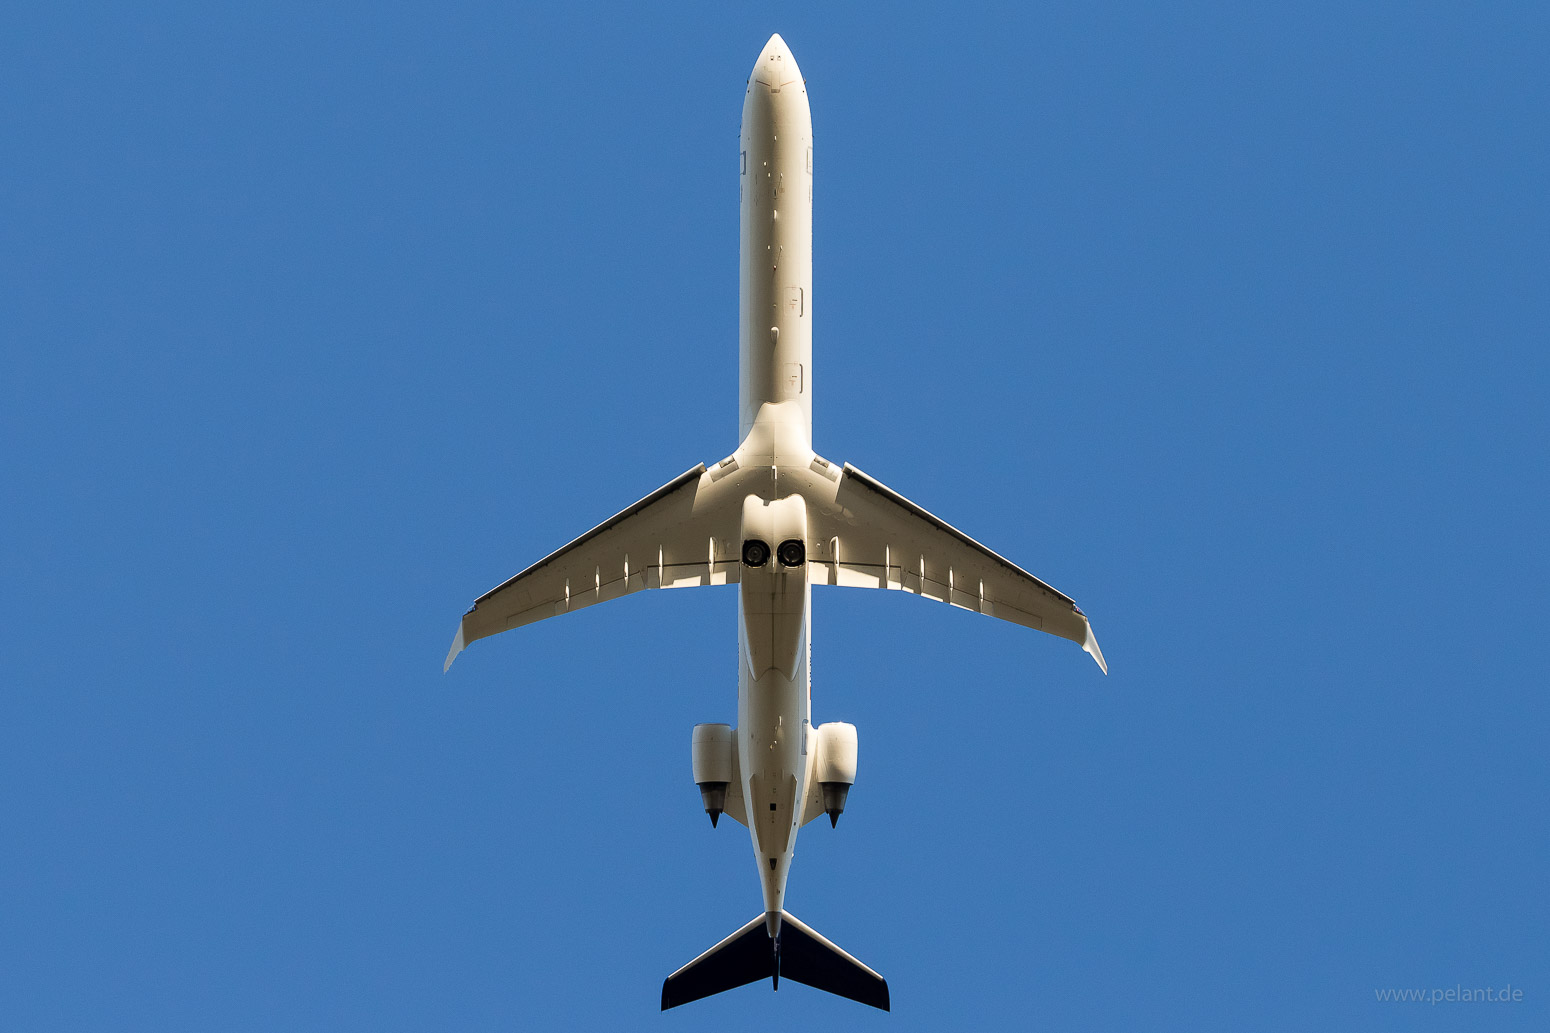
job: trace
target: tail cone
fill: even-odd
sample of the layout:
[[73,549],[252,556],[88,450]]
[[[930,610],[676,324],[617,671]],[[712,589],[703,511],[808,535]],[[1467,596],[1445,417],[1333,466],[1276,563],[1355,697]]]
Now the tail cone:
[[771,912],[766,915],[767,927],[772,932],[772,960],[771,964],[772,990],[778,991],[781,963],[781,912]]

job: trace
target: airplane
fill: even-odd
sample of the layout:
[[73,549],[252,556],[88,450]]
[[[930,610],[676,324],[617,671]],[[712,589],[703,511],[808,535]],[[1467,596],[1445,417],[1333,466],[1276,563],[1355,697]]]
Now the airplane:
[[857,735],[851,723],[810,723],[811,590],[815,584],[903,591],[1075,641],[1108,673],[1088,619],[1073,600],[848,463],[838,465],[812,451],[814,297],[812,278],[813,131],[805,81],[786,43],[776,33],[760,52],[745,91],[740,142],[740,444],[712,468],[699,464],[479,598],[461,620],[443,671],[468,644],[482,638],[646,589],[738,585],[739,610],[738,724],[699,723],[691,736],[692,772],[713,827],[723,813],[749,828],[765,905],[759,915],[664,980],[662,1010],[768,978],[778,990],[780,976],[881,1009],[891,1008],[885,979],[786,911],[785,891],[798,830],[821,815],[836,826],[856,777]]

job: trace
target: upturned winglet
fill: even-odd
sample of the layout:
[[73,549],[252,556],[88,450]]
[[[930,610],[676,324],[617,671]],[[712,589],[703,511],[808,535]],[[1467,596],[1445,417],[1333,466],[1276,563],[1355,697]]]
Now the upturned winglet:
[[1106,662],[1095,638],[1089,622],[1082,648],[1093,657],[1106,676],[1108,672]]
[[460,619],[456,634],[444,664],[444,674],[448,670],[461,651],[465,648],[465,642],[463,625]]

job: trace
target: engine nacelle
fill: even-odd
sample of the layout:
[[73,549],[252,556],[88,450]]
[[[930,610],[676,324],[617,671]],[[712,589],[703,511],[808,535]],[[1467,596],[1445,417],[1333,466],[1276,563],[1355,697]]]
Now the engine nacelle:
[[719,724],[698,724],[694,726],[692,742],[692,767],[694,780],[700,789],[705,810],[715,828],[721,814],[726,810],[728,787],[735,780],[736,760],[736,741],[731,725]]
[[829,722],[816,727],[814,736],[816,751],[814,762],[814,779],[821,791],[822,811],[831,818],[831,827],[836,827],[838,818],[844,810],[850,788],[854,784],[857,768],[857,733],[854,725],[843,722]]

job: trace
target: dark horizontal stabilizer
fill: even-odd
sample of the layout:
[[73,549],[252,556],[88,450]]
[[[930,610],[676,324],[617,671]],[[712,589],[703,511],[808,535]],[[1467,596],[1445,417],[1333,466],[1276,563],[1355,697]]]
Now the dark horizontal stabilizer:
[[664,1010],[754,982],[774,975],[774,956],[764,914],[760,915],[672,974],[663,983],[662,1006]]
[[789,914],[783,911],[778,962],[768,934],[765,915],[760,915],[664,980],[661,1003],[664,1010],[757,981],[779,976],[886,1011],[891,1007],[887,983],[880,975]]
[[886,1011],[890,1010],[889,990],[884,978],[787,912],[783,914],[780,950],[780,974],[785,978]]

